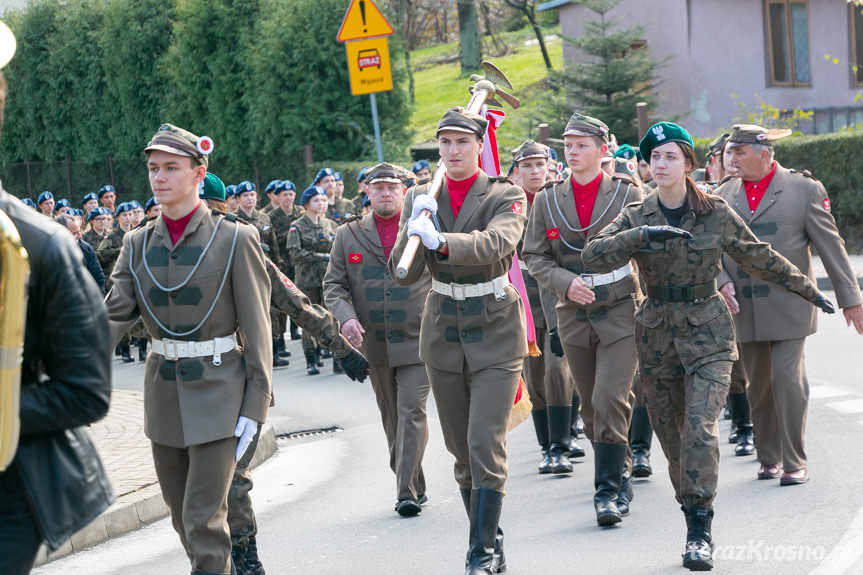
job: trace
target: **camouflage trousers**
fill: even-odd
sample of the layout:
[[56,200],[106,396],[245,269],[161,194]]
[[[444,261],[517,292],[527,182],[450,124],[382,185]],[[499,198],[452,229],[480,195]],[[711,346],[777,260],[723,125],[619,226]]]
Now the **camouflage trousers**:
[[249,470],[249,466],[256,450],[262,426],[258,425],[258,430],[244,455],[236,464],[228,495],[228,514],[227,518],[230,532],[232,546],[243,546],[247,545],[249,538],[257,534],[256,520],[249,494],[253,487],[253,483]]
[[642,372],[641,377],[651,423],[668,461],[669,472],[678,502],[688,508],[695,506],[712,507],[717,488],[720,454],[719,443],[718,418],[729,391],[732,365],[732,360],[716,360],[701,365],[691,373],[687,373],[679,366],[680,377],[650,377]]
[[[324,306],[323,292],[322,287],[306,286],[299,287],[308,297],[311,303]],[[302,346],[304,353],[314,352],[319,345],[316,339],[306,330],[306,329],[302,329]]]

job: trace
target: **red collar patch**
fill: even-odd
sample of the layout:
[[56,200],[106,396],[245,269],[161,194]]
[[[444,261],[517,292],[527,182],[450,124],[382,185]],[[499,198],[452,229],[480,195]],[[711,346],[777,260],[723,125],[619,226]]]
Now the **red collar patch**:
[[559,239],[560,235],[559,228],[555,227],[556,228],[547,229],[546,231],[547,239],[550,240]]
[[361,253],[349,253],[348,259],[349,263],[362,263],[363,258],[363,254]]

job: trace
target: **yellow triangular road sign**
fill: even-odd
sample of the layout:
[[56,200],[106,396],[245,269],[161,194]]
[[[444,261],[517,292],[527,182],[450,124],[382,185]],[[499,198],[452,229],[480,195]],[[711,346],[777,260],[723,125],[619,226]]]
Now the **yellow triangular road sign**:
[[342,42],[389,35],[393,34],[393,28],[372,0],[352,0],[347,11],[336,40]]

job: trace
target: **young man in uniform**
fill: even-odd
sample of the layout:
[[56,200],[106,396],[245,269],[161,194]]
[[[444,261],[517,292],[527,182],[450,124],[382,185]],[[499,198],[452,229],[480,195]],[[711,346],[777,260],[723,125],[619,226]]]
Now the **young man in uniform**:
[[90,211],[98,206],[98,198],[97,194],[91,192],[85,195],[82,199],[82,209],[84,210],[85,214],[89,214]]
[[277,192],[275,191],[281,180],[273,180],[265,187],[265,195],[269,201],[268,205],[261,209],[264,214],[269,215],[274,210],[281,206],[280,199]]
[[629,183],[609,176],[600,169],[608,148],[608,128],[601,120],[574,113],[564,130],[565,156],[573,175],[537,193],[535,201],[542,208],[532,210],[525,239],[524,258],[532,275],[558,297],[559,334],[581,401],[586,434],[593,444],[595,455],[595,508],[598,525],[616,525],[628,513],[632,492],[628,472],[628,434],[634,398],[632,386],[637,364],[634,338],[635,322],[633,315],[639,290],[635,268],[630,263],[608,274],[595,274],[582,263],[581,252],[588,239],[608,225],[626,204],[642,198],[641,189]]
[[[388,265],[393,278],[410,235],[420,236],[422,244],[405,278],[395,280],[402,285],[410,285],[421,279],[427,267],[432,277],[432,288],[423,311],[420,351],[433,389],[447,449],[456,457],[455,475],[470,521],[470,536],[466,567],[470,575],[504,572],[503,533],[498,528],[507,473],[505,440],[509,415],[513,405],[527,349],[524,312],[518,292],[510,284],[507,275],[525,223],[526,198],[523,191],[503,178],[490,178],[477,168],[488,120],[457,106],[447,111],[438,123],[437,133],[440,155],[448,171],[437,200],[427,194],[428,185],[415,186],[407,195],[399,226],[400,231]],[[420,212],[430,210],[440,228]]]
[[351,215],[353,208],[353,204],[349,201],[342,198],[337,195],[337,190],[336,173],[330,168],[322,168],[316,175],[312,185],[322,187],[326,192],[328,204],[326,215],[327,218],[339,223],[345,218]]
[[102,187],[98,192],[97,196],[103,207],[109,209],[112,213],[115,211],[116,193],[114,186],[109,184]]
[[44,191],[39,194],[36,202],[37,208],[41,214],[49,218],[53,217],[53,211],[55,202],[53,194],[48,191]]
[[341,322],[341,332],[351,344],[362,350],[371,363],[371,381],[380,411],[390,455],[390,466],[397,478],[397,499],[395,510],[401,516],[416,516],[427,499],[422,460],[428,437],[426,402],[429,391],[428,376],[419,355],[420,318],[432,280],[426,272],[411,287],[401,287],[396,284],[386,266],[398,232],[405,188],[403,171],[387,163],[372,167],[367,174],[372,212],[361,218],[346,220],[337,231],[324,281],[324,294],[327,307]]
[[205,177],[212,141],[169,124],[162,125],[145,148],[151,188],[163,211],[162,216],[127,234],[112,278],[114,285],[106,300],[115,340],[140,316],[153,340],[145,376],[145,432],[151,440],[155,467],[163,495],[171,512],[172,522],[191,561],[193,573],[231,573],[231,540],[227,519],[227,495],[235,464],[243,455],[266,417],[272,397],[269,310],[271,288],[257,231],[251,226],[213,214],[199,199],[200,184]]
[[[761,464],[758,479],[780,479],[781,486],[808,482],[807,457],[803,446],[809,394],[803,354],[806,337],[816,331],[815,308],[782,287],[756,279],[745,273],[730,258],[723,258],[724,270],[717,279],[721,291],[735,316],[736,335],[742,363],[749,381],[748,395],[752,410],[757,456]],[[755,234],[798,267],[804,274],[812,277],[810,243],[817,249],[849,326],[853,325],[858,334],[863,334],[863,298],[830,209],[830,201],[823,185],[810,174],[787,169],[774,160],[773,141],[789,135],[790,131],[770,130],[754,125],[735,125],[727,142],[727,166],[736,176],[715,191],[732,206]]]

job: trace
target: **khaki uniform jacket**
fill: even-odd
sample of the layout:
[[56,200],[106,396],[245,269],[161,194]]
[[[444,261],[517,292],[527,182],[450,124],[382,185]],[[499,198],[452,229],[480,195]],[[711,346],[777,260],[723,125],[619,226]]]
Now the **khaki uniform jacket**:
[[[146,360],[145,383],[145,432],[153,442],[174,447],[184,447],[231,437],[239,415],[261,422],[265,422],[272,395],[272,347],[269,313],[271,286],[257,232],[251,225],[231,221],[230,217],[215,216],[202,205],[196,210],[175,247],[162,217],[126,234],[123,247],[112,278],[114,285],[106,300],[115,343],[140,315],[151,337],[198,341],[228,336],[238,330],[242,347],[221,355],[221,365],[215,366],[211,357],[170,360],[151,352]],[[153,278],[167,289],[179,285],[189,276],[215,231],[215,239],[186,285],[168,294],[156,285]],[[158,323],[177,333],[194,329],[203,319],[203,324],[189,335],[171,336]],[[142,252],[146,257],[149,274],[142,260]],[[215,299],[212,313],[206,316]]]
[[[862,302],[859,287],[834,219],[829,210],[829,200],[824,186],[812,177],[786,169],[777,163],[774,176],[754,214],[750,210],[742,179],[734,178],[724,183],[716,191],[738,214],[762,241],[767,242],[813,280],[810,244],[817,249],[833,285],[839,308],[854,307]],[[729,258],[725,256],[723,263],[725,269],[718,279],[719,286],[733,280],[740,311],[734,316],[738,342],[773,341],[803,338],[815,332],[817,327],[817,309],[784,288],[751,276],[741,269]]]
[[[813,284],[787,260],[753,235],[733,210],[721,199],[715,198],[715,210],[707,215],[699,215],[690,209],[682,218],[679,227],[693,234],[694,238],[645,243],[641,236],[640,226],[669,225],[659,206],[658,192],[650,192],[643,201],[628,205],[612,224],[591,238],[583,253],[585,262],[601,272],[607,272],[635,258],[647,286],[690,286],[712,282],[720,273],[723,253],[740,264],[749,272],[780,283],[795,291],[794,297],[809,306],[819,293]],[[731,316],[721,295],[715,294],[689,302],[667,302],[647,297],[640,306],[635,318],[647,335],[637,340],[640,368],[644,374],[653,377],[675,377],[675,368],[666,356],[667,349],[673,345],[686,372],[691,373],[706,363],[719,360],[737,360],[737,353]]]
[[[501,178],[490,178],[481,171],[465,198],[457,219],[453,215],[445,182],[438,197],[438,220],[449,250],[447,255],[430,251],[421,245],[407,276],[395,281],[401,285],[407,286],[419,281],[427,267],[433,278],[443,282],[471,284],[490,281],[507,274],[525,223],[526,196],[521,188]],[[517,290],[510,285],[506,287],[506,297],[498,302],[494,294],[458,301],[433,291],[429,293],[423,313],[420,337],[420,357],[426,364],[443,371],[461,374],[466,361],[469,371],[475,372],[500,363],[524,357],[527,353],[524,311]],[[388,264],[392,277],[396,278],[395,269],[408,241],[406,229],[415,195],[427,193],[428,183],[412,188],[406,196],[400,223],[400,231]]]
[[313,223],[305,214],[294,222],[290,229],[286,240],[286,244],[295,270],[295,276],[294,280],[301,289],[321,289],[337,227],[336,223],[324,217],[320,217],[317,224]]
[[430,275],[425,270],[416,282],[407,287],[397,285],[390,274],[373,213],[369,213],[361,219],[348,221],[339,226],[324,281],[324,294],[326,305],[342,324],[351,319],[358,320],[366,332],[360,349],[371,364],[397,367],[421,363],[419,355],[420,320],[431,283]]
[[571,176],[537,193],[528,225],[523,253],[530,272],[540,284],[551,290],[558,299],[557,310],[559,333],[562,341],[570,345],[586,348],[590,347],[591,327],[603,343],[609,344],[633,334],[635,302],[640,292],[635,268],[626,278],[614,283],[598,286],[594,289],[596,300],[585,307],[567,299],[566,294],[573,277],[585,273],[599,273],[583,264],[581,251],[588,240],[598,233],[613,220],[627,203],[642,200],[642,190],[636,186],[603,173],[591,217],[591,226],[587,233],[570,230],[581,228],[577,214]]
[[253,210],[250,217],[245,214],[242,209],[238,209],[235,214],[238,218],[251,224],[256,228],[259,234],[261,243],[266,245],[269,249],[267,256],[274,261],[279,262],[281,258],[280,250],[275,233],[268,215],[259,210]]

